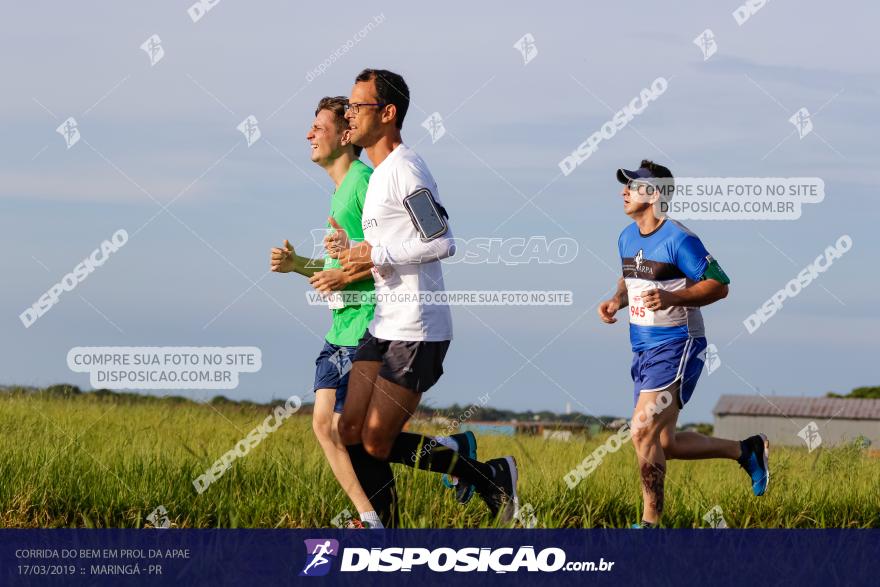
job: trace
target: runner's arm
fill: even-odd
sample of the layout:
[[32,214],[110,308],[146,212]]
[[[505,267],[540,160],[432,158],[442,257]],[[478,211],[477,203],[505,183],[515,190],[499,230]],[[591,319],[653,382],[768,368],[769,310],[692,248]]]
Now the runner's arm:
[[614,294],[611,298],[600,303],[597,308],[598,315],[602,321],[608,324],[613,324],[617,322],[615,315],[618,311],[628,305],[628,298],[625,280],[621,277],[618,281],[616,290]]
[[[674,306],[695,307],[706,306],[726,297],[729,290],[728,285],[714,279],[704,279],[685,289],[673,292],[661,289],[655,289],[645,293],[642,297],[647,307],[653,310],[664,309]],[[659,307],[652,307],[653,302],[659,302]]]
[[294,254],[292,255],[293,265],[293,272],[297,273],[306,277],[312,277],[314,274],[323,270],[324,263],[324,259],[312,259]]
[[323,260],[317,259],[311,259],[297,255],[293,247],[286,238],[281,247],[275,247],[270,250],[270,270],[274,272],[283,273],[287,273],[294,272],[309,277],[322,270],[324,264]]
[[618,281],[617,288],[615,296],[618,301],[620,309],[624,308],[628,306],[628,295],[625,280],[622,276]]
[[729,291],[728,285],[711,278],[700,281],[689,287],[674,293],[679,299],[681,303],[675,305],[695,307],[700,307],[708,305],[726,297]]
[[430,241],[426,243],[417,238],[401,243],[372,247],[366,240],[341,252],[339,258],[344,270],[351,280],[357,281],[365,277],[372,267],[419,264],[442,259],[451,256],[455,251],[455,245],[451,235],[443,238]]
[[424,263],[441,260],[455,254],[455,242],[449,229],[443,236],[426,242],[419,238],[408,239],[403,241],[382,246],[372,247],[371,258],[375,266],[392,265],[407,265]]
[[695,284],[673,293],[667,304],[662,304],[665,300],[660,299],[663,307],[675,306],[700,307],[708,305],[726,297],[729,290],[728,286],[730,279],[715,259],[708,252],[700,239],[695,235],[690,234],[680,244],[675,253],[675,262],[679,269]]

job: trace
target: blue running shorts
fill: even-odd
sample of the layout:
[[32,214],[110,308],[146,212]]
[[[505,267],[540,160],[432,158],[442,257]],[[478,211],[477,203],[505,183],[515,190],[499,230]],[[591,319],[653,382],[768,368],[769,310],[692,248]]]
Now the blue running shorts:
[[703,368],[705,353],[707,342],[705,337],[691,337],[666,342],[658,346],[634,353],[631,370],[634,387],[634,406],[641,392],[661,392],[678,383],[678,405],[681,409],[691,397]]

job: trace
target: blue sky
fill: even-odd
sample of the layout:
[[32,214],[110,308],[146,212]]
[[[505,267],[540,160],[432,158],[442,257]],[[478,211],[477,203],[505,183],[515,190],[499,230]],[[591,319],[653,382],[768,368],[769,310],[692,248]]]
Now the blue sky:
[[[424,157],[437,180],[457,237],[571,237],[579,241],[579,254],[570,265],[451,265],[446,268],[448,289],[571,289],[572,307],[454,308],[455,335],[440,383],[424,397],[430,405],[467,404],[488,392],[493,406],[624,414],[631,409],[630,357],[625,320],[610,328],[597,321],[595,307],[617,278],[616,237],[629,220],[622,213],[614,170],[650,157],[682,176],[819,177],[825,181],[826,201],[806,207],[799,221],[688,221],[733,280],[730,297],[704,311],[710,342],[716,343],[723,366],[703,379],[681,420],[707,420],[720,393],[816,395],[879,382],[872,368],[878,319],[872,288],[877,244],[873,225],[878,212],[875,134],[880,83],[872,42],[873,9],[857,3],[769,2],[739,27],[732,15],[737,3],[680,3],[674,11],[644,1],[586,8],[557,3],[416,6],[411,3],[351,4],[332,14],[323,6],[264,1],[257,6],[226,0],[193,23],[183,3],[57,5],[39,2],[9,6],[2,24],[4,91],[0,114],[6,140],[0,146],[0,236],[3,246],[1,382],[40,385],[65,381],[88,387],[88,377],[68,371],[65,354],[73,346],[257,346],[263,350],[263,368],[226,395],[262,400],[308,394],[328,313],[305,303],[306,282],[297,276],[268,274],[268,250],[286,238],[303,245],[326,217],[332,187],[324,171],[310,163],[304,135],[319,97],[349,93],[356,72],[366,66],[393,69],[406,77],[414,100],[404,126],[404,139]],[[120,227],[133,235],[124,248],[27,330],[17,315]],[[854,248],[751,336],[741,322],[841,235],[850,234]],[[658,76],[669,79],[669,90],[571,174],[561,177],[558,163]],[[307,74],[381,14],[384,18],[321,75],[307,82]],[[77,119],[83,141],[68,149],[54,129],[70,115]],[[788,118],[803,106],[813,113],[814,132],[799,140]],[[236,127],[248,114],[257,117],[263,137],[249,148]],[[420,123],[435,110],[443,116],[447,135],[434,144]],[[706,62],[692,40],[707,27],[714,32],[719,50]],[[140,44],[157,33],[166,55],[152,68]],[[513,44],[528,32],[539,52],[527,65]]]

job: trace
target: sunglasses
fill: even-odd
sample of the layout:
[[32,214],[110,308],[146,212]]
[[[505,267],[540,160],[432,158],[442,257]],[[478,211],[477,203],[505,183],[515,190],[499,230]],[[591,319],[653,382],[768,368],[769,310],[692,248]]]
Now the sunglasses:
[[653,195],[656,188],[653,184],[647,181],[641,180],[630,180],[626,185],[627,189],[631,191],[638,191],[641,187],[645,187],[645,191],[647,195]]

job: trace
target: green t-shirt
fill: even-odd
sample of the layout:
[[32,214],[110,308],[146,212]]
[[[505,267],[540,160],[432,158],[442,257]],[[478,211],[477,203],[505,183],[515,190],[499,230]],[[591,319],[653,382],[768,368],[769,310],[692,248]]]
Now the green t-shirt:
[[[363,241],[362,214],[368,183],[373,170],[358,159],[352,164],[339,187],[332,196],[330,214],[346,232],[352,241]],[[332,310],[333,318],[332,325],[325,339],[332,344],[343,346],[356,346],[365,332],[374,314],[375,304],[363,304],[359,305],[347,305],[343,308]],[[372,292],[374,288],[373,279],[367,279],[346,286],[343,291],[355,291]],[[325,256],[324,270],[341,267],[338,260]]]

